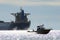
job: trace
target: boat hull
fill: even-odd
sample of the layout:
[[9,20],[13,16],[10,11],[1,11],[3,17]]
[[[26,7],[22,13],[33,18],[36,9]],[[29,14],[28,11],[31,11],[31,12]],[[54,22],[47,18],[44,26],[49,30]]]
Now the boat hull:
[[26,22],[28,23],[16,23],[15,22],[14,27],[17,27],[17,30],[25,30],[29,28],[30,26],[30,22]]
[[40,34],[48,34],[50,31],[50,29],[43,29],[41,30],[37,30],[37,33]]
[[[12,23],[8,22],[0,23],[0,30],[26,30],[30,27],[30,20],[29,22],[23,23]],[[14,28],[15,28],[16,29],[14,29]]]

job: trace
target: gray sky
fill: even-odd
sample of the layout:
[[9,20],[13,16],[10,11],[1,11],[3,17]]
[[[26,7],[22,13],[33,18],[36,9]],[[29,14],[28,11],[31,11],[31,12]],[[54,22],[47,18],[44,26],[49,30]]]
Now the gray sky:
[[0,0],[0,4],[6,4],[11,5],[24,6],[31,6],[44,5],[50,5],[54,6],[52,5],[59,6],[60,6],[60,0]]
[[20,7],[21,7],[26,11],[24,12],[28,12],[32,15],[28,16],[31,21],[31,28],[30,26],[31,29],[36,28],[36,26],[41,24],[45,24],[46,29],[47,28],[60,29],[60,0],[0,0],[0,20],[7,21],[14,21],[14,17],[11,15],[9,14],[11,13],[15,13],[20,11]]

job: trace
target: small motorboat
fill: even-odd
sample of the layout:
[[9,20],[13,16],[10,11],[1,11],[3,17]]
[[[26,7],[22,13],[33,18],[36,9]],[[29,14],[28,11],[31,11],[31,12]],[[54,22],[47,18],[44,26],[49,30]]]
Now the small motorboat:
[[48,34],[50,31],[51,30],[53,29],[46,29],[42,26],[44,26],[44,23],[43,25],[37,26],[37,30],[36,31],[32,30],[34,31],[27,31],[30,32],[36,32],[38,34]]
[[43,26],[45,25],[43,24],[39,26],[37,26],[37,31],[35,31],[39,34],[48,34],[49,33],[51,29],[45,29]]

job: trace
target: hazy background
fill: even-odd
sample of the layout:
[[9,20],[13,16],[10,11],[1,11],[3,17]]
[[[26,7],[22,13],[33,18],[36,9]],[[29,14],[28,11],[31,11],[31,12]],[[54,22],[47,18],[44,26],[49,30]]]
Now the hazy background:
[[60,0],[0,0],[0,20],[2,20],[6,22],[9,22],[14,21],[15,17],[14,19],[14,16],[11,15],[11,13],[15,13],[19,12],[21,7],[25,10],[26,13],[30,13],[30,16],[28,16],[29,20],[31,20],[31,24],[30,29],[36,29],[36,25],[37,26],[41,24],[44,24],[46,28],[59,29],[60,29]]

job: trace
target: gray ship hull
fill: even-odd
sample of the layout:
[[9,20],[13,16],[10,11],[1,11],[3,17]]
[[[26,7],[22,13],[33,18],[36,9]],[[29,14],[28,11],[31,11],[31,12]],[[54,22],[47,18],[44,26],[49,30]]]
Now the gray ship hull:
[[17,30],[25,30],[29,28],[30,26],[30,22],[26,22],[28,23],[15,23],[14,26],[17,27]]
[[17,30],[25,30],[29,28],[30,24],[30,22],[24,23],[14,23],[6,22],[4,23],[0,23],[0,30],[14,30],[15,27],[16,29]]
[[7,22],[3,23],[0,23],[0,30],[8,30],[10,27],[11,23]]

